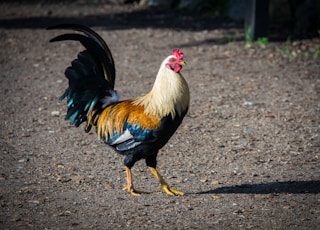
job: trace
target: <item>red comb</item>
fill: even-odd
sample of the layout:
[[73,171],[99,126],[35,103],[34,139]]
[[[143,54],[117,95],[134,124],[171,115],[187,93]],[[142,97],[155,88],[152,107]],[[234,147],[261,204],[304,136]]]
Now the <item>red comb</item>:
[[181,50],[177,49],[173,49],[173,54],[175,55],[178,60],[183,60],[183,52]]

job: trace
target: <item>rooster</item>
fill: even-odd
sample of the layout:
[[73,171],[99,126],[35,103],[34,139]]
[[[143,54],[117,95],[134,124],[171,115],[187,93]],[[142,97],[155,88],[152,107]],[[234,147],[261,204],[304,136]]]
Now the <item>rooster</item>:
[[64,72],[69,81],[69,86],[59,100],[67,99],[67,113],[64,120],[70,120],[70,124],[77,127],[85,122],[85,131],[89,132],[92,127],[96,128],[97,136],[116,151],[124,156],[124,162],[127,180],[127,184],[123,189],[134,195],[145,193],[134,188],[133,183],[131,169],[137,161],[144,159],[152,174],[157,178],[161,185],[159,191],[163,191],[170,195],[183,195],[183,192],[171,188],[156,169],[158,152],[168,141],[180,125],[188,110],[190,98],[188,84],[180,72],[185,63],[182,51],[174,48],[173,54],[165,58],[161,65],[152,88],[150,92],[143,96],[127,100],[119,100],[118,92],[114,89],[116,73],[114,61],[110,49],[103,39],[95,32],[86,26],[73,24],[61,24],[46,29],[63,29],[76,31],[80,33],[73,33],[63,34],[53,38],[49,42],[54,42],[68,40],[79,41],[85,48]]

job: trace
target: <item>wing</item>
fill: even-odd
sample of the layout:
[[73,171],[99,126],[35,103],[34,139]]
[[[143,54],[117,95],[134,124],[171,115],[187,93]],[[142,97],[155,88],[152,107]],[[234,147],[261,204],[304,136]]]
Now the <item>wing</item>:
[[163,147],[174,133],[181,123],[185,113],[180,116],[176,116],[173,120],[171,115],[162,118],[145,115],[143,106],[134,105],[129,101],[123,101],[108,107],[101,113],[97,124],[98,134],[109,145],[113,147],[118,151],[123,153],[127,153],[134,150],[137,151],[143,151],[158,150]]
[[115,135],[109,139],[109,145],[114,146],[117,151],[121,152],[125,152],[130,150],[142,144],[150,143],[155,141],[155,137],[153,134],[153,130],[147,129],[142,129],[141,126],[137,125],[133,125],[127,122],[126,123],[124,129],[120,136],[116,135]]
[[113,104],[104,109],[100,114],[96,124],[98,136],[104,140],[107,144],[117,148],[115,149],[121,152],[124,151],[129,150],[143,143],[148,143],[154,141],[154,131],[158,129],[161,124],[161,120],[159,117],[155,117],[149,116],[145,114],[143,106],[133,105],[131,101],[121,101]]

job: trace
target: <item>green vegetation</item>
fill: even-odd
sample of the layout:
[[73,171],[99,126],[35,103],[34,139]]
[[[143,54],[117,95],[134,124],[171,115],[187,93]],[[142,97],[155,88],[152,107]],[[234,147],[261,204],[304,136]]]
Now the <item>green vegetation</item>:
[[275,51],[283,57],[286,58],[290,61],[293,61],[298,58],[303,58],[306,60],[308,60],[312,58],[314,60],[318,60],[320,57],[320,44],[313,44],[309,47],[305,47],[305,45],[303,45],[303,41],[299,42],[292,42],[290,38],[289,36],[285,44],[284,48],[281,48],[277,47]]
[[262,37],[257,39],[257,43],[261,48],[265,48],[268,42],[268,38],[266,37]]
[[268,43],[268,38],[266,37],[262,37],[258,38],[256,42],[253,41],[250,35],[251,31],[250,28],[247,28],[245,31],[245,47],[249,48],[250,47],[254,44],[256,43],[260,48],[266,48],[266,46]]

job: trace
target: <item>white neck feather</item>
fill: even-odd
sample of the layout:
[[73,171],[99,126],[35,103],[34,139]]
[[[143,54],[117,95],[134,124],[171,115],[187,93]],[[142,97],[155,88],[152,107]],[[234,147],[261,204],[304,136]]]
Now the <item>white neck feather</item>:
[[162,117],[172,114],[171,115],[173,119],[176,115],[176,112],[180,116],[189,106],[190,97],[189,93],[189,89],[186,81],[181,74],[182,73],[177,73],[167,68],[165,65],[167,59],[165,59],[160,68],[155,81],[152,90],[146,95],[138,98],[133,102],[138,105],[143,105],[146,113],[150,115]]

